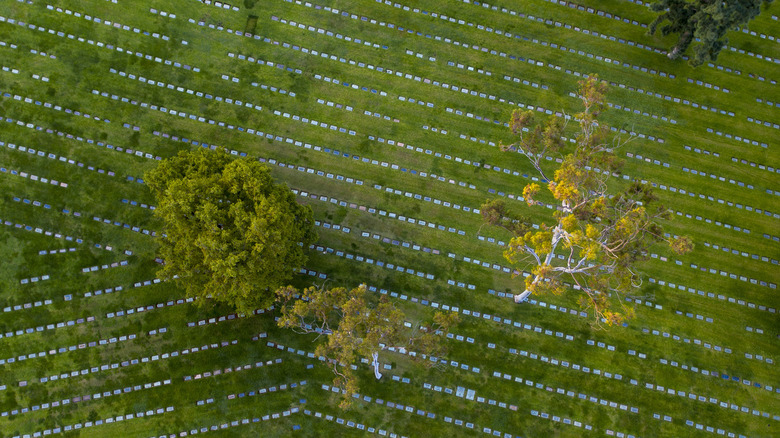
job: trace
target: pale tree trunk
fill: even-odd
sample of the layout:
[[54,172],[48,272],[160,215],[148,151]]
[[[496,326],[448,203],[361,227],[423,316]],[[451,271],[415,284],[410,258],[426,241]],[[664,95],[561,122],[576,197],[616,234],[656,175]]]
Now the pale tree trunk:
[[[515,303],[521,303],[531,295],[532,291],[527,288],[520,294],[514,296],[514,299]],[[533,279],[532,285],[536,284],[540,279],[540,278],[541,277],[537,276]]]
[[672,60],[676,59],[680,54],[680,48],[687,43],[691,36],[691,31],[689,30],[683,33],[680,37],[677,44],[675,46],[668,54],[667,57]]
[[[549,265],[555,255],[555,251],[560,240],[564,232],[562,227],[559,223],[553,230],[552,242],[550,251],[545,258],[543,264]],[[530,296],[532,292],[527,288],[520,294],[514,296],[515,303],[520,303]],[[534,280],[532,281],[531,285],[535,285],[540,280],[540,276],[535,276]],[[564,203],[564,208],[568,207],[568,203]]]
[[529,296],[530,296],[531,292],[530,290],[526,289],[525,291],[518,295],[515,295],[514,300],[517,303],[519,303],[523,301]]
[[379,371],[378,352],[374,352],[373,354],[372,352],[372,359],[373,357],[372,365],[374,368],[374,373],[377,380],[381,379],[382,375]]

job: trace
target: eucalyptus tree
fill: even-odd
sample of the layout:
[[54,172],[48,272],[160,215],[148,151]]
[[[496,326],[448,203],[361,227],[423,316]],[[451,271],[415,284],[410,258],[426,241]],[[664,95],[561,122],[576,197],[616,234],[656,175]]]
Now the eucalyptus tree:
[[[620,163],[612,149],[621,146],[620,139],[612,136],[609,126],[596,120],[605,108],[606,84],[593,76],[579,82],[579,93],[585,109],[573,117],[579,122],[573,150],[564,155],[567,145],[562,138],[566,125],[563,118],[553,116],[543,124],[535,124],[533,111],[513,111],[510,127],[518,141],[501,148],[524,155],[538,172],[545,186],[534,182],[523,187],[523,197],[528,206],[545,206],[540,197],[543,190],[553,199],[556,207],[548,221],[533,229],[528,218],[510,211],[503,201],[488,201],[481,207],[485,222],[506,229],[514,234],[504,253],[505,258],[519,269],[531,269],[523,284],[523,292],[515,296],[515,302],[522,302],[531,294],[551,293],[558,295],[573,292],[578,294],[578,304],[594,313],[597,323],[616,324],[632,316],[633,310],[624,304],[623,295],[638,287],[642,281],[634,266],[646,257],[649,245],[665,240],[676,253],[685,253],[693,248],[688,237],[667,238],[659,222],[671,219],[671,214],[657,199],[648,185],[633,181],[625,190],[610,194],[607,182],[610,175],[619,169]],[[551,157],[560,158],[560,165],[552,172],[543,166]]]
[[380,295],[377,301],[366,295],[365,284],[349,290],[342,287],[329,289],[310,287],[301,291],[291,286],[277,289],[277,299],[280,304],[280,316],[277,322],[279,327],[288,328],[300,334],[316,334],[327,338],[316,347],[315,354],[324,357],[335,375],[334,385],[344,388],[342,407],[350,406],[352,395],[358,391],[358,378],[350,366],[370,357],[376,379],[382,378],[379,368],[379,355],[390,348],[407,354],[414,360],[431,367],[433,362],[425,359],[432,356],[438,357],[446,353],[446,346],[442,341],[451,328],[459,321],[457,312],[435,312],[430,325],[406,322],[404,313],[389,300],[386,295]]

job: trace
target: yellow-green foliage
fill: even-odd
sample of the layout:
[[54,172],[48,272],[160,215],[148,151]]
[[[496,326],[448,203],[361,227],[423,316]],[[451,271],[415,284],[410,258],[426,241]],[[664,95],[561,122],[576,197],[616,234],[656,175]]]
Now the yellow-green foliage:
[[[426,355],[438,356],[444,353],[444,345],[441,340],[460,319],[456,312],[436,312],[433,317],[433,325],[429,327],[414,326],[410,328],[405,326],[405,315],[383,294],[376,303],[367,298],[365,284],[349,290],[343,288],[325,289],[310,287],[299,293],[292,285],[278,289],[276,293],[277,299],[281,304],[281,315],[277,322],[278,326],[308,333],[318,331],[327,335],[327,340],[316,347],[316,354],[327,358],[336,376],[334,384],[345,389],[341,407],[346,408],[352,403],[352,394],[358,391],[357,377],[349,366],[362,358],[370,359],[373,354],[389,347],[404,348],[417,353],[416,359]],[[429,367],[433,362],[423,361]]]
[[[515,233],[504,253],[506,260],[522,269],[532,262],[531,274],[525,278],[525,292],[561,294],[567,290],[563,278],[579,287],[581,306],[592,310],[596,320],[611,325],[631,317],[633,313],[619,296],[635,287],[633,265],[644,258],[649,245],[664,238],[658,221],[670,217],[664,206],[655,206],[651,187],[636,182],[612,197],[607,194],[603,170],[616,171],[621,165],[613,151],[608,125],[597,122],[597,117],[605,108],[606,85],[594,75],[580,82],[579,92],[586,110],[576,115],[580,128],[574,150],[564,157],[546,187],[559,205],[553,215],[557,222],[554,226],[542,225],[539,231],[528,231],[528,226]],[[540,162],[564,147],[560,137],[564,126],[561,118],[553,117],[544,125],[531,126],[534,113],[517,111],[512,114],[511,129],[520,139],[517,143],[501,147],[505,150],[516,150],[524,154],[546,180]],[[486,220],[492,225],[502,225],[501,215],[508,215],[504,204],[489,200],[483,207]],[[538,198],[541,188],[540,184],[532,183],[524,186],[523,195],[529,206],[545,205]],[[683,253],[693,249],[690,239],[683,237],[669,242],[674,252]],[[568,257],[562,262],[553,256],[555,251],[565,251]],[[608,300],[609,293],[614,293],[616,299]],[[524,134],[523,127],[531,134]]]
[[242,313],[269,306],[274,301],[274,290],[290,280],[294,271],[302,266],[305,260],[304,250],[315,238],[311,209],[297,203],[293,194],[283,185],[275,184],[264,164],[248,158],[233,159],[226,152],[198,149],[192,152],[186,151],[160,162],[157,167],[146,174],[147,184],[157,198],[158,205],[155,214],[163,220],[165,236],[160,239],[159,256],[166,262],[158,274],[160,278],[177,281],[191,297],[210,298],[234,307]]

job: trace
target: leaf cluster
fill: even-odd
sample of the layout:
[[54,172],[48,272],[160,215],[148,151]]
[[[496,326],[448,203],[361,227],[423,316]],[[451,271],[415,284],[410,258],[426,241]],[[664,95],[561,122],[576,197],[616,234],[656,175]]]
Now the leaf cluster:
[[[508,212],[502,200],[489,200],[482,206],[485,223],[506,229],[514,235],[504,253],[505,258],[512,264],[524,267],[531,263],[531,274],[526,277],[522,297],[532,293],[564,294],[571,286],[581,291],[580,305],[593,311],[597,324],[604,321],[608,326],[633,316],[633,311],[624,305],[620,295],[637,287],[640,281],[634,265],[646,258],[648,247],[658,241],[667,241],[678,255],[692,250],[693,244],[689,238],[666,239],[659,221],[671,219],[668,210],[659,203],[650,186],[634,181],[621,191],[611,195],[607,189],[607,178],[620,170],[621,162],[614,153],[615,148],[621,146],[619,139],[612,138],[609,128],[596,119],[606,108],[606,84],[595,75],[579,82],[579,92],[585,109],[574,117],[579,123],[574,150],[561,157],[560,164],[546,184],[547,191],[557,202],[553,225],[542,224],[537,230],[533,230],[529,221],[516,213]],[[514,112],[512,116],[512,132],[519,136],[526,131],[534,133],[518,141],[519,148],[538,154],[531,157],[523,152],[538,169],[538,163],[549,158],[549,152],[561,152],[557,144],[546,139],[545,133],[555,132],[550,126],[559,126],[558,122],[527,128],[533,120],[532,114]],[[546,205],[537,198],[544,187],[537,183],[525,185],[523,196],[529,206]]]
[[661,28],[661,35],[679,34],[678,41],[668,54],[669,58],[674,59],[684,53],[695,39],[699,42],[694,49],[694,56],[689,60],[689,64],[694,67],[715,60],[722,49],[728,44],[728,39],[724,37],[728,32],[746,24],[761,12],[761,6],[770,4],[773,0],[735,0],[723,1],[701,0],[658,0],[651,4],[651,10],[660,14],[649,26],[648,32],[651,36],[657,31],[657,27],[662,23],[669,22]]
[[[327,336],[326,341],[318,345],[315,352],[326,359],[336,376],[334,384],[343,388],[345,392],[342,407],[347,407],[358,387],[356,375],[350,367],[362,358],[369,359],[376,353],[389,348],[402,349],[413,352],[412,358],[418,360],[425,356],[438,356],[446,352],[442,339],[459,320],[458,314],[453,312],[435,312],[431,326],[406,323],[404,313],[399,309],[383,294],[376,301],[369,299],[364,284],[350,290],[341,287],[329,289],[310,287],[301,292],[291,286],[278,289],[276,294],[281,314],[277,322],[279,327],[291,329],[299,333],[314,333]],[[433,362],[423,361],[428,367]]]
[[162,279],[175,280],[191,297],[208,298],[234,307],[242,313],[269,306],[274,301],[274,291],[289,280],[305,261],[304,249],[316,239],[311,209],[296,202],[294,195],[285,185],[275,184],[266,166],[249,158],[234,159],[224,151],[213,151],[201,148],[194,151],[184,151],[159,163],[156,168],[146,173],[147,184],[157,199],[155,214],[164,222],[164,234],[160,241],[159,255],[164,261],[164,266],[158,274]]

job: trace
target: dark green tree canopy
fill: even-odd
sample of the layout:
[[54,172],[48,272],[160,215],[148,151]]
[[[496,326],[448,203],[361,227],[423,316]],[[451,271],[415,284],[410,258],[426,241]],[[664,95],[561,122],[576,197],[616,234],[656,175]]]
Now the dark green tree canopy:
[[746,24],[760,13],[762,4],[769,4],[774,0],[658,0],[651,5],[652,11],[661,13],[651,24],[649,28],[649,34],[655,34],[658,24],[670,22],[661,28],[662,35],[679,34],[678,41],[668,54],[669,59],[675,59],[685,52],[696,37],[702,42],[694,48],[694,55],[688,62],[695,67],[709,61],[714,61],[723,47],[728,44],[728,40],[724,37],[727,32]]
[[311,208],[298,204],[293,193],[285,185],[274,183],[267,166],[248,158],[234,159],[224,151],[198,150],[184,152],[165,160],[145,175],[148,185],[156,197],[158,204],[155,214],[163,220],[165,236],[161,238],[159,255],[166,262],[158,275],[165,280],[175,279],[191,297],[207,298],[230,305],[243,313],[270,306],[274,300],[274,291],[288,282],[305,261],[305,249],[316,239]]

